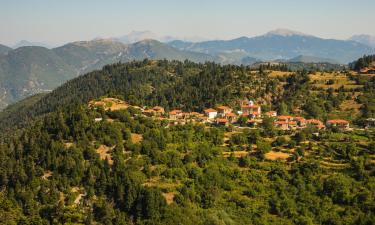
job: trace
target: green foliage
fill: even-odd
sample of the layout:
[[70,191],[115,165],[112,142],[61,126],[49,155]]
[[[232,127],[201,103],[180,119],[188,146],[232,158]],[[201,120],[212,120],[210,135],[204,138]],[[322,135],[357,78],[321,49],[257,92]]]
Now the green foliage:
[[[197,109],[232,100],[248,93],[227,94],[235,90],[219,87],[239,80],[249,81],[247,77],[234,79],[229,72],[242,76],[245,68],[212,64],[201,64],[160,61],[154,62],[143,61],[105,67],[103,71],[90,74],[69,83],[36,104],[40,109],[25,107],[34,110],[24,122],[28,125],[9,134],[2,133],[0,141],[0,223],[9,224],[265,224],[371,224],[374,219],[374,174],[372,158],[374,153],[374,132],[370,130],[348,133],[320,131],[318,137],[312,134],[317,131],[309,127],[303,130],[290,132],[275,131],[272,118],[265,118],[260,129],[244,128],[234,128],[229,139],[227,129],[197,124],[166,126],[164,122],[144,117],[134,108],[112,112],[87,107],[88,101],[100,94],[118,94],[126,100],[154,105],[161,103],[170,108],[178,106],[186,100],[186,109]],[[285,96],[294,101],[286,101],[289,109],[293,109],[297,102],[308,103],[304,90],[308,85],[308,78],[302,73],[287,80]],[[283,152],[294,151],[294,160],[280,161],[263,160],[264,154],[272,150],[271,143]],[[180,76],[171,76],[165,71],[178,69]],[[143,138],[138,141],[132,140],[134,134]],[[99,115],[104,120],[94,122]],[[204,94],[200,90],[215,92]],[[155,88],[151,91],[145,83]],[[69,92],[73,95],[62,96]],[[200,75],[204,82],[200,84]],[[293,90],[297,95],[292,97]]]

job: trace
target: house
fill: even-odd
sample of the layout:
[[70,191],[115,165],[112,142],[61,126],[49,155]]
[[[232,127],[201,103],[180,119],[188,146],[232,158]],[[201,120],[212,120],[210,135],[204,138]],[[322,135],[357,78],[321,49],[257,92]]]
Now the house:
[[258,116],[259,115],[261,114],[261,107],[257,105],[256,105],[251,101],[250,100],[247,104],[241,105],[241,110],[242,114],[246,116],[247,115],[254,115],[253,112],[256,112]]
[[306,124],[309,125],[315,126],[316,128],[320,130],[321,129],[325,129],[325,127],[323,123],[319,120],[315,119],[308,119],[310,120],[306,120]]
[[184,113],[183,114],[182,110],[175,109],[169,112],[169,119],[174,120],[181,119],[183,117]]
[[207,119],[213,119],[217,117],[217,111],[215,109],[209,108],[210,109],[205,109],[204,111],[205,115],[209,118]]
[[254,119],[260,117],[260,114],[256,111],[254,111],[249,114],[251,115],[247,115],[251,118]]
[[227,119],[223,118],[218,118],[216,121],[217,125],[226,126],[230,125],[229,124],[229,121]]
[[237,115],[231,112],[232,113],[226,113],[224,116],[225,120],[226,119],[231,123],[235,123],[237,120]]
[[345,120],[337,119],[335,120],[328,120],[326,124],[326,125],[328,125],[326,126],[331,128],[336,127],[340,129],[348,129],[349,127],[349,122]]
[[288,125],[289,129],[293,129],[293,130],[297,129],[298,123],[297,125],[297,121],[292,120],[288,122]]
[[287,122],[287,123],[293,119],[293,117],[292,116],[284,115],[279,115],[281,116],[277,116],[277,121],[282,121]]
[[283,130],[289,130],[289,126],[288,121],[281,121],[279,120],[274,122],[275,127],[276,127]]
[[160,116],[164,114],[165,112],[164,108],[159,106],[156,106],[151,109],[154,111],[154,115],[156,116]]
[[217,108],[218,114],[219,116],[223,116],[228,113],[231,113],[232,111],[233,110],[229,107],[225,106],[220,106],[218,107]]
[[277,112],[275,111],[268,111],[270,112],[266,112],[265,115],[269,117],[276,117],[277,116]]
[[306,122],[305,118],[301,117],[294,117],[293,120],[294,121],[297,123],[297,126],[302,128],[306,126]]

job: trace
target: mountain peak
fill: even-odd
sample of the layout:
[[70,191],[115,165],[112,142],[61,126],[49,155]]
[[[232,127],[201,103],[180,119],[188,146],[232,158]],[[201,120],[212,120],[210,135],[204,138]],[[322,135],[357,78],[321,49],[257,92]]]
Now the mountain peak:
[[267,33],[266,32],[266,36],[274,36],[274,35],[286,37],[291,36],[297,35],[298,36],[311,36],[306,34],[305,34],[301,32],[295,31],[292,30],[279,28],[280,29],[277,29],[270,31]]

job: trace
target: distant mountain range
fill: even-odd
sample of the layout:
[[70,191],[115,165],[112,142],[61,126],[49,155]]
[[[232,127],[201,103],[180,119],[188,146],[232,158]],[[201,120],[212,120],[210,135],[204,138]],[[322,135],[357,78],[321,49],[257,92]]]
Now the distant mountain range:
[[363,35],[356,35],[352,36],[349,40],[355,41],[369,46],[375,48],[375,36],[366,35],[362,34]]
[[[141,60],[145,58],[156,59],[181,60],[187,59],[196,62],[213,61],[224,64],[244,64],[249,65],[263,61],[272,61],[312,63],[322,62],[335,63],[348,63],[366,54],[370,54],[375,52],[374,48],[357,41],[349,40],[342,40],[324,39],[294,31],[279,29],[260,36],[250,38],[242,37],[231,40],[220,40],[197,42],[193,42],[181,40],[172,40],[172,37],[160,36],[148,31],[134,32],[118,38],[104,39],[99,39],[69,43],[60,47],[48,49],[44,47],[30,46],[25,46],[14,49],[0,44],[0,110],[10,103],[17,101],[33,94],[51,90],[66,81],[81,74],[100,68],[104,65],[120,61]],[[19,45],[41,45],[41,43],[32,43],[25,41]],[[161,41],[153,40],[148,38],[155,38]]]
[[49,48],[53,47],[51,46],[48,44],[47,44],[40,42],[31,42],[26,40],[22,40],[18,42],[13,46],[11,47],[14,49],[21,47],[32,46],[36,46],[48,48]]
[[169,42],[175,40],[181,40],[195,42],[207,40],[206,38],[201,37],[197,36],[181,37],[177,37],[169,35],[159,35],[147,30],[145,31],[133,31],[126,35],[118,37],[112,38],[113,39],[117,41],[121,42],[125,44],[129,44],[141,41],[146,39],[150,39],[157,40],[161,42]]
[[352,40],[343,40],[325,39],[317,37],[283,29],[272,31],[264,35],[250,38],[246,37],[242,37],[231,40],[218,40],[201,42],[195,43],[176,40],[168,43],[170,45],[181,50],[185,50],[204,53],[220,57],[225,57],[229,53],[236,55],[247,56],[259,59],[259,60],[266,61],[282,59],[290,59],[301,55],[328,59],[330,61],[335,61],[344,64],[350,62],[364,54],[370,54],[375,52],[375,50],[369,46]]

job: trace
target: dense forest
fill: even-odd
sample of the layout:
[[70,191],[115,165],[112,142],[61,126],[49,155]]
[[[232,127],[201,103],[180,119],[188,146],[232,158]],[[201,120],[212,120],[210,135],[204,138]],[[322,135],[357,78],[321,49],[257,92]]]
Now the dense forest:
[[[200,111],[205,108],[225,104],[235,108],[244,100],[253,100],[263,105],[263,111],[276,110],[281,114],[295,114],[299,108],[303,116],[325,120],[338,114],[360,126],[364,119],[375,116],[375,79],[370,77],[359,77],[344,73],[351,85],[340,85],[334,88],[337,81],[332,78],[322,85],[314,77],[315,71],[288,72],[282,76],[264,68],[255,71],[245,66],[223,66],[213,63],[198,64],[190,62],[144,60],[135,62],[113,64],[70,81],[49,94],[37,96],[9,108],[0,114],[0,224],[206,224],[364,224],[369,225],[375,222],[374,177],[375,131],[359,129],[347,133],[334,129],[318,131],[312,127],[296,131],[285,131],[274,129],[271,118],[265,118],[259,129],[247,128],[239,131],[232,127],[214,127],[197,124],[167,126],[167,122],[142,116],[138,108],[131,107],[125,110],[107,111],[100,107],[94,108],[88,106],[88,101],[105,96],[112,96],[138,106],[150,106],[161,105],[168,111],[176,107],[188,111]],[[341,104],[346,101],[353,101],[361,105],[356,116],[345,114]],[[285,160],[270,160],[265,156],[271,152],[287,152],[290,156]]]

